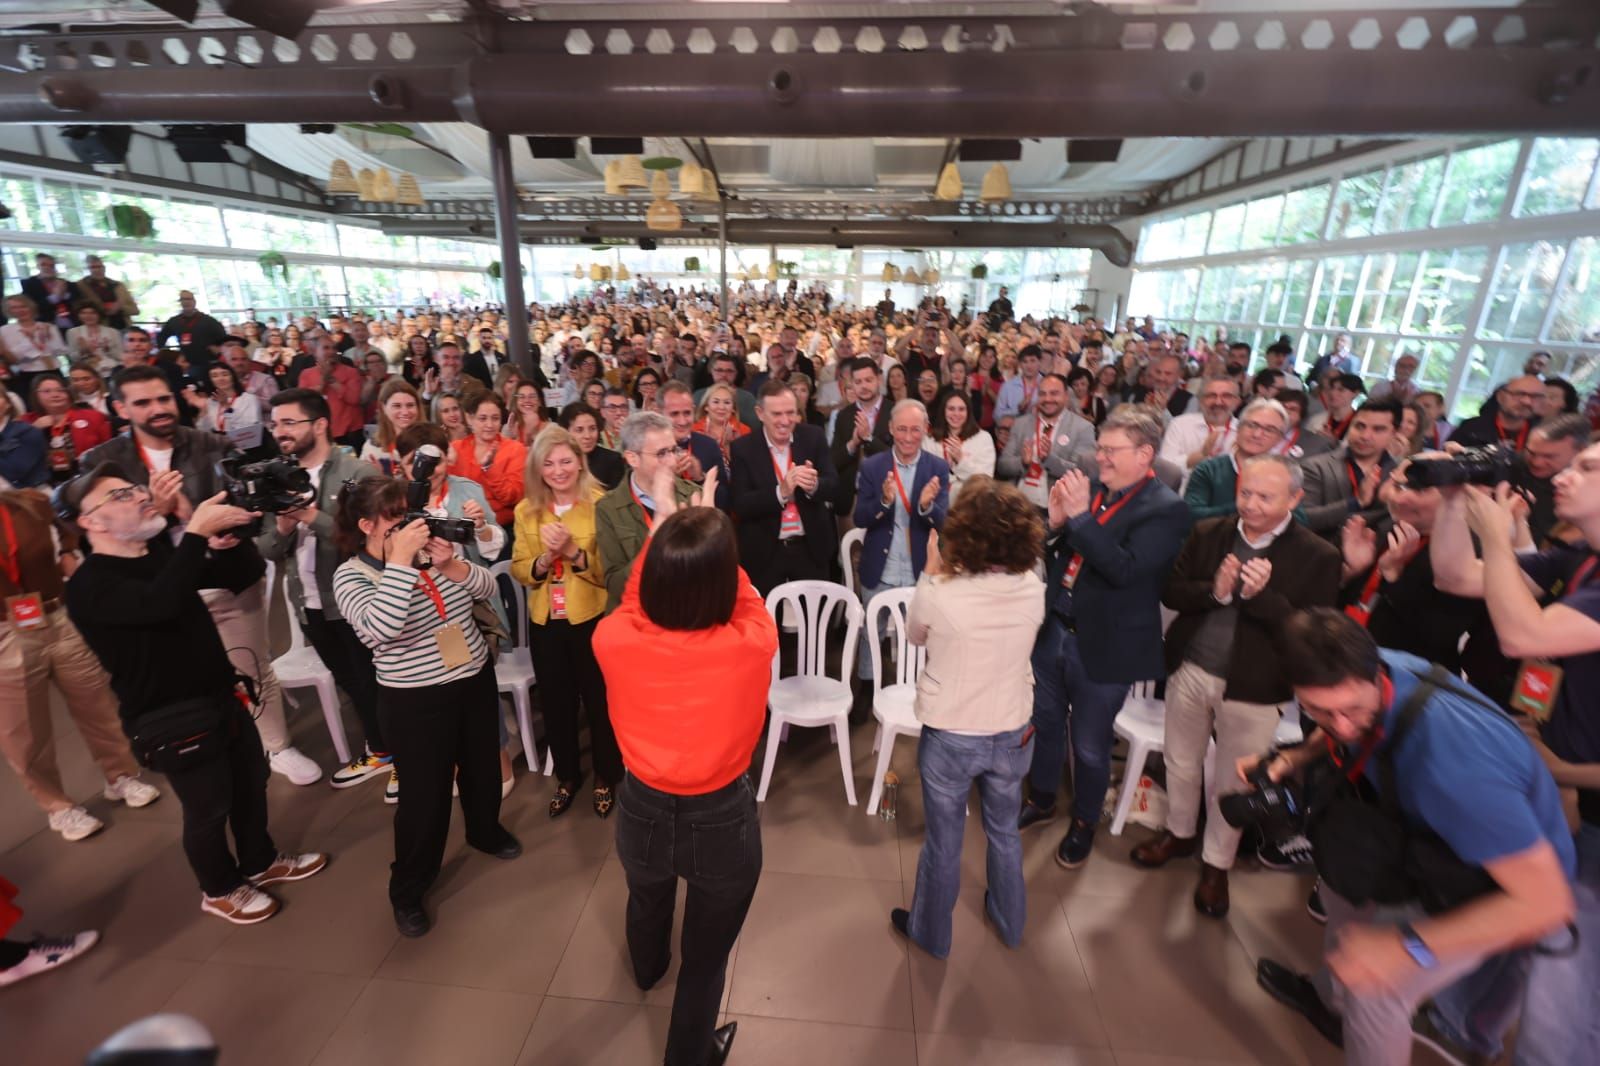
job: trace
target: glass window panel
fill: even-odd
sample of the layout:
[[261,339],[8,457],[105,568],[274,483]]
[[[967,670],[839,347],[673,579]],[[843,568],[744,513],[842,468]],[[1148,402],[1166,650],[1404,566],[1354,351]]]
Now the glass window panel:
[[1383,190],[1384,172],[1380,169],[1344,178],[1339,182],[1337,199],[1334,205],[1329,237],[1333,239],[1368,236],[1374,233]]
[[1534,216],[1579,210],[1582,206],[1600,153],[1600,139],[1570,138],[1537,138],[1533,143],[1526,172],[1523,196],[1517,212],[1518,216]]
[[1445,226],[1486,221],[1499,216],[1519,150],[1519,141],[1511,140],[1452,154],[1448,165],[1435,224]]
[[1481,247],[1437,250],[1424,253],[1415,302],[1401,327],[1403,332],[1450,336],[1461,335],[1467,326],[1466,317],[1481,285],[1487,262],[1487,250]]
[[1204,254],[1213,221],[1213,214],[1208,211],[1187,216],[1181,220],[1177,245],[1178,257],[1186,258]]
[[1194,316],[1198,319],[1206,321],[1217,321],[1223,319],[1225,307],[1234,272],[1232,267],[1223,266],[1204,270],[1201,275],[1197,299],[1194,310]]
[[1262,264],[1263,284],[1262,289],[1263,295],[1259,321],[1266,323],[1278,323],[1287,286],[1288,264],[1278,259]]
[[1216,254],[1236,251],[1240,248],[1246,208],[1246,204],[1236,204],[1218,210],[1215,215],[1206,251],[1211,254]]
[[168,228],[163,239],[198,246],[226,246],[226,241],[219,209],[214,205],[174,199],[152,210],[158,232],[161,232],[163,223],[168,223]]
[[1285,283],[1285,296],[1278,322],[1285,326],[1297,327],[1304,326],[1317,264],[1315,260],[1304,259],[1289,263]]
[[45,218],[51,232],[78,234],[83,234],[85,230],[74,187],[67,183],[44,181],[43,185],[44,193],[43,205]]
[[1291,191],[1285,197],[1279,236],[1279,245],[1302,243],[1321,239],[1331,194],[1331,186],[1324,184]]
[[1348,327],[1353,309],[1363,261],[1359,255],[1324,260],[1312,318],[1314,324],[1328,328],[1342,329]]
[[1367,256],[1365,277],[1359,297],[1354,322],[1356,328],[1389,332],[1398,330],[1420,257],[1419,253],[1390,254]]
[[1235,268],[1230,288],[1226,295],[1222,318],[1230,322],[1258,322],[1267,282],[1267,274],[1260,264],[1242,264]]
[[1256,249],[1274,246],[1277,240],[1277,234],[1284,207],[1284,196],[1278,195],[1251,201],[1247,206],[1243,237],[1241,247],[1245,249]]
[[5,228],[33,232],[50,232],[50,225],[45,217],[38,193],[37,183],[30,177],[0,179],[0,200],[10,208],[11,218],[0,223]]
[[1147,314],[1163,321],[1188,320],[1193,314],[1200,271],[1196,269],[1171,271],[1139,272],[1135,274],[1130,288],[1129,313],[1139,317]]
[[1493,280],[1482,335],[1492,339],[1536,339],[1550,300],[1566,249],[1564,245],[1543,241],[1506,246],[1502,263]]
[[1429,223],[1445,167],[1445,157],[1441,155],[1413,162],[1390,171],[1384,202],[1374,231],[1380,233],[1408,231],[1428,228]]
[[1600,239],[1589,237],[1574,241],[1569,254],[1563,286],[1557,298],[1549,333],[1550,340],[1600,344]]

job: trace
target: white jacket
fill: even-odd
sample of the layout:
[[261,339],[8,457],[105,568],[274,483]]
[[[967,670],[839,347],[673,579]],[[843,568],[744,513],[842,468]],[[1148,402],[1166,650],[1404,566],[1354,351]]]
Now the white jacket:
[[1030,656],[1045,613],[1045,591],[1042,579],[1031,571],[1018,574],[994,573],[923,576],[917,584],[907,620],[910,643],[927,647],[927,662],[917,684],[915,710],[920,722],[937,729],[984,734],[1007,732],[1024,726],[1032,716],[1034,676]]

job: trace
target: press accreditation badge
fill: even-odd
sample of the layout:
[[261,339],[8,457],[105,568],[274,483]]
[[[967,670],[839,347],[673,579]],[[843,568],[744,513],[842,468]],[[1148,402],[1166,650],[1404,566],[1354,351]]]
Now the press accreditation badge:
[[22,630],[42,628],[47,623],[41,595],[36,592],[10,596],[6,598],[7,617],[13,626]]
[[567,619],[566,592],[563,582],[555,582],[550,585],[551,605],[550,615],[554,619]]
[[451,623],[440,628],[435,634],[443,666],[447,669],[454,669],[469,664],[473,658],[464,633],[459,624]]
[[1529,660],[1523,663],[1517,676],[1509,701],[1512,709],[1529,715],[1540,722],[1547,721],[1552,713],[1560,688],[1563,672],[1560,667],[1552,663]]

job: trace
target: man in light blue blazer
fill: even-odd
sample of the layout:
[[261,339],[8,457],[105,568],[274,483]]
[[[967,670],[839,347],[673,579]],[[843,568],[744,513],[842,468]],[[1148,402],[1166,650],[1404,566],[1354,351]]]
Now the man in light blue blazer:
[[[857,476],[854,524],[866,532],[860,562],[861,599],[865,609],[881,591],[914,586],[925,566],[929,531],[941,528],[948,508],[950,472],[946,461],[922,449],[928,425],[928,414],[922,402],[909,398],[896,404],[889,417],[893,448],[862,459]],[[870,640],[881,640],[881,632],[866,633],[858,646],[857,678],[870,681]],[[857,709],[870,700],[870,685],[857,686]]]

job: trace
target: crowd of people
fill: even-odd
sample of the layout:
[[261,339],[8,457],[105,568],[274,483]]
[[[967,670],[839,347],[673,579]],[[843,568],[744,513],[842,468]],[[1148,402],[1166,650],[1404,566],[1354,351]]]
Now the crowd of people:
[[[267,776],[346,789],[376,779],[397,809],[389,897],[400,933],[423,936],[456,792],[471,847],[506,861],[523,851],[498,814],[517,777],[493,663],[511,627],[496,562],[522,587],[553,778],[547,815],[623,810],[617,844],[630,884],[628,943],[642,988],[665,972],[675,878],[691,882],[684,954],[667,1062],[722,1062],[733,1032],[713,1029],[726,957],[760,875],[759,830],[747,774],[778,634],[762,601],[783,583],[858,575],[861,603],[913,589],[907,631],[929,654],[916,690],[927,832],[911,907],[890,914],[890,927],[936,958],[949,954],[966,796],[978,784],[989,851],[985,911],[1007,945],[1026,935],[1020,835],[1062,818],[1056,862],[1071,871],[1091,861],[1114,773],[1114,723],[1135,684],[1163,686],[1166,827],[1131,851],[1140,867],[1198,858],[1194,907],[1223,918],[1236,862],[1319,873],[1308,909],[1329,927],[1326,969],[1309,977],[1262,959],[1257,978],[1361,1064],[1404,1063],[1415,1036],[1492,1056],[1520,1016],[1515,1062],[1525,1065],[1600,1059],[1600,1029],[1579,1001],[1600,967],[1600,599],[1593,546],[1600,534],[1599,412],[1537,354],[1471,418],[1453,426],[1410,353],[1370,385],[1346,335],[1300,368],[1288,336],[1266,348],[1157,330],[1155,322],[1017,318],[1004,292],[989,308],[835,306],[825,290],[742,286],[725,310],[711,294],[650,284],[529,311],[531,350],[512,354],[501,310],[218,322],[183,292],[177,315],[147,330],[131,295],[96,262],[73,284],[43,255],[0,326],[0,513],[7,615],[0,643],[0,745],[54,831],[79,841],[103,825],[62,791],[49,729],[53,684],[106,777],[105,796],[140,807],[161,795],[138,771],[160,771],[184,810],[184,844],[208,914],[252,924],[279,908],[268,887],[315,875],[327,857],[278,849],[267,830]],[[350,764],[325,769],[294,747],[267,635],[265,563],[282,573],[294,620],[356,710],[363,744]],[[307,475],[293,505],[243,508],[223,459],[277,462]],[[1268,796],[1299,776],[1323,801],[1293,830],[1234,818],[1229,797]],[[88,948],[81,940],[0,946],[0,985],[49,968]],[[856,722],[873,713],[873,631],[848,670]],[[674,651],[689,639],[729,648],[715,682]],[[715,877],[673,858],[671,834],[716,848]],[[850,529],[862,530],[859,562],[839,553]]]

